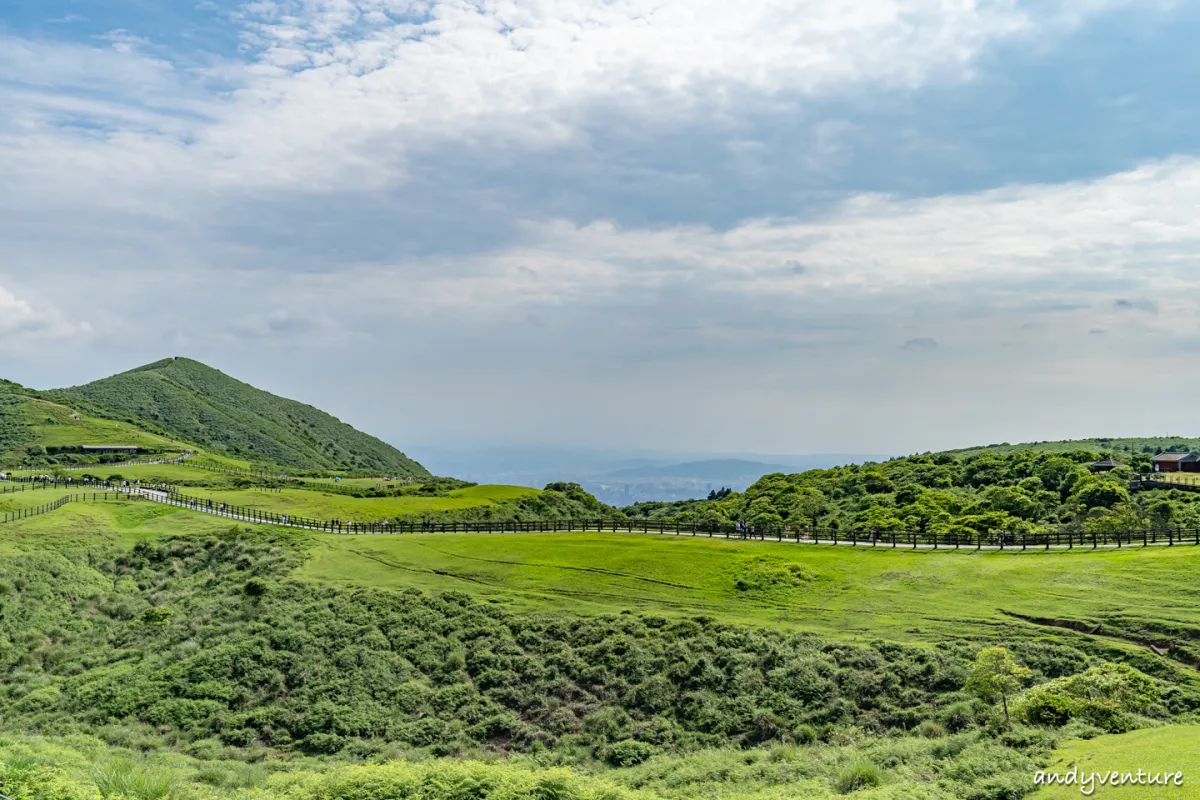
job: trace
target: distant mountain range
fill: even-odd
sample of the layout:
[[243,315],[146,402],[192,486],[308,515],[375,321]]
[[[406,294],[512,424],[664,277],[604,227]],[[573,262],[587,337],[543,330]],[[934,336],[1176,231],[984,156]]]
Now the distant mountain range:
[[682,477],[710,480],[719,480],[735,477],[752,476],[757,477],[774,472],[789,471],[785,465],[738,459],[712,459],[656,466],[648,465],[617,470],[609,474],[609,478],[618,479],[659,478]]

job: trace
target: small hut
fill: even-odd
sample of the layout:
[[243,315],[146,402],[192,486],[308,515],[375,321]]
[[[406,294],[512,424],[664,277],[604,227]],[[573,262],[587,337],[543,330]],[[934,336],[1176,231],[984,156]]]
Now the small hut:
[[1108,472],[1120,467],[1128,466],[1110,457],[1091,464],[1092,471],[1097,472]]

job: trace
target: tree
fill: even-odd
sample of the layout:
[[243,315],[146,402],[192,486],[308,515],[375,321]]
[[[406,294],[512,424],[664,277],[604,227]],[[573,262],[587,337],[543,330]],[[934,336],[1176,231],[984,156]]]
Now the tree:
[[1079,482],[1073,489],[1073,495],[1075,499],[1089,509],[1096,508],[1103,508],[1112,509],[1118,506],[1129,502],[1129,495],[1126,489],[1118,484],[1102,478],[1093,476]]
[[805,488],[796,495],[789,512],[789,519],[797,518],[811,521],[814,528],[818,527],[820,518],[828,513],[829,507],[828,501],[824,493],[814,488]]
[[867,492],[871,494],[884,494],[893,492],[895,487],[891,479],[880,470],[867,470],[862,473],[861,477],[862,483]]
[[1030,669],[1017,663],[1009,651],[1001,647],[984,648],[978,655],[971,669],[966,688],[987,702],[995,702],[998,698],[1003,706],[1006,724],[1010,724],[1008,697],[1016,693],[1021,687],[1021,682],[1031,677],[1032,673]]
[[1061,456],[1054,456],[1037,465],[1034,470],[1034,475],[1040,479],[1047,490],[1059,493],[1061,499],[1065,499],[1081,474],[1077,464],[1068,459]]
[[1153,503],[1146,508],[1146,513],[1153,525],[1158,528],[1164,528],[1170,526],[1174,521],[1175,510],[1173,504],[1167,500],[1160,500]]

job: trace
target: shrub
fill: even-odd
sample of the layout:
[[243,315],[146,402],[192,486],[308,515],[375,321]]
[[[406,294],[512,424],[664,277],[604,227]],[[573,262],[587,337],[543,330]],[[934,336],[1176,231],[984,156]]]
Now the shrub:
[[924,738],[933,739],[942,738],[946,732],[939,724],[931,720],[926,720],[918,725],[916,729],[916,734]]
[[150,772],[127,759],[117,758],[105,764],[97,767],[93,770],[92,779],[103,797],[118,797],[133,800],[163,800],[170,796],[176,785],[175,777],[163,772]]
[[342,750],[346,743],[344,738],[338,734],[324,733],[313,733],[304,738],[302,745],[306,751],[317,754],[333,754]]
[[800,725],[794,729],[792,736],[793,740],[798,744],[806,745],[815,743],[818,738],[818,732],[812,725]]
[[634,740],[624,740],[614,744],[608,748],[605,759],[610,764],[617,767],[631,767],[642,763],[649,759],[654,753],[655,749],[647,743]]
[[1056,679],[1028,690],[1018,699],[1018,714],[1028,721],[1037,724],[1060,726],[1077,719],[1113,733],[1125,732],[1134,725],[1132,715],[1146,712],[1158,701],[1160,694],[1154,681],[1132,668],[1122,664],[1105,663],[1073,676]]
[[171,609],[163,607],[155,607],[146,610],[142,613],[141,618],[142,623],[151,626],[159,626],[166,625],[170,620],[172,616]]
[[868,761],[858,761],[847,766],[838,772],[834,780],[834,789],[842,794],[848,794],[866,788],[878,787],[882,782],[882,772],[878,766]]
[[975,723],[974,714],[970,704],[966,702],[958,702],[947,707],[941,714],[941,723],[945,730],[951,733],[957,733],[968,729]]

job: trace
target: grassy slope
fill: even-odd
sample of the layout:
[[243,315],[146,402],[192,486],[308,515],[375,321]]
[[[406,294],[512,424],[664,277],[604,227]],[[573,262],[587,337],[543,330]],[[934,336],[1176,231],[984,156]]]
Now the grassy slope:
[[[723,620],[816,631],[828,639],[889,640],[935,643],[941,649],[955,641],[1048,641],[1071,644],[1094,655],[1127,657],[1151,672],[1164,661],[1142,649],[1058,629],[1044,629],[1003,617],[996,609],[1075,618],[1138,614],[1196,624],[1196,591],[1190,583],[1200,552],[1187,548],[1105,553],[994,555],[877,551],[620,535],[589,534],[482,536],[328,537],[295,534],[309,555],[294,577],[388,589],[455,589],[520,613],[522,607],[586,615],[630,609],[675,615],[699,613]],[[884,787],[854,794],[862,798],[926,798],[967,796],[931,793],[932,764],[945,775],[951,767],[933,743],[905,737],[860,748],[783,748],[776,753],[721,751],[669,758],[610,775],[615,782],[661,798],[733,798],[832,797],[835,777],[864,754],[887,767]],[[146,503],[127,502],[68,506],[58,513],[0,528],[0,558],[78,550],[86,533],[89,549],[175,535],[209,535],[227,530],[228,521]],[[815,576],[797,585],[779,582],[780,566],[802,562]],[[975,764],[992,764],[1012,751],[971,755]],[[193,777],[199,764],[176,768]],[[737,590],[738,579],[757,589]]]
[[[301,570],[302,576],[376,587],[416,586],[427,589],[456,589],[521,605],[549,608],[568,606],[595,611],[628,608],[686,611],[852,637],[934,641],[1007,635],[1009,631],[1061,633],[1011,618],[1002,612],[1076,620],[1162,617],[1200,628],[1200,589],[1193,580],[1200,558],[1196,548],[1020,554],[934,552],[744,542],[633,534],[566,533],[562,534],[476,535],[316,536],[327,552],[315,556]],[[789,564],[803,564],[816,578],[791,585],[771,577]],[[736,581],[763,575],[763,589],[738,590]]]
[[[385,589],[455,590],[520,608],[606,614],[626,609],[671,614],[702,614],[725,620],[817,632],[847,639],[940,642],[964,639],[1001,639],[1009,635],[1049,636],[1124,652],[1167,668],[1169,661],[1118,638],[1150,621],[1167,621],[1188,633],[1200,630],[1200,589],[1194,582],[1200,551],[1190,547],[1015,554],[913,551],[745,542],[633,534],[598,533],[356,536],[289,533],[310,545],[308,561],[295,573],[300,578]],[[1,534],[26,535],[155,538],[171,534],[206,534],[228,529],[228,520],[143,502],[67,506],[51,514],[10,524]],[[1106,623],[1114,635],[1096,636],[1024,622],[1003,612],[1046,618]],[[0,497],[20,506],[46,503],[63,492],[45,491]],[[798,581],[785,573],[801,564],[808,572]]]
[[[0,531],[0,597],[4,597],[4,659],[20,664],[0,698],[11,731],[49,719],[47,724],[152,751],[172,745],[210,759],[247,757],[224,746],[245,740],[228,735],[255,728],[304,734],[310,726],[360,726],[365,714],[411,737],[428,722],[457,716],[462,693],[492,692],[462,712],[471,725],[478,719],[480,702],[503,702],[542,724],[561,724],[569,737],[577,713],[591,742],[621,741],[634,730],[613,704],[641,680],[641,692],[661,690],[661,673],[695,689],[679,660],[685,652],[710,665],[695,679],[725,687],[706,702],[730,704],[690,726],[736,742],[763,703],[779,703],[792,716],[815,713],[840,692],[847,700],[829,707],[827,719],[845,720],[850,696],[863,698],[864,717],[901,716],[952,691],[956,674],[932,649],[829,648],[804,637],[619,616],[574,622],[570,612],[591,610],[584,604],[557,603],[562,616],[512,617],[510,610],[448,594],[437,600],[390,592],[346,592],[270,573],[282,540],[268,529],[256,550],[212,559],[175,542],[136,549],[111,563],[112,547],[149,539],[222,533],[226,521],[146,503],[78,505]],[[847,740],[808,747],[778,747],[750,752],[728,749],[669,756],[670,735],[661,740],[667,754],[636,769],[608,771],[571,750],[543,754],[654,798],[828,798],[850,763],[863,758],[879,764],[883,787],[858,793],[860,798],[944,798],[966,796],[962,791],[942,792],[934,784],[958,773],[1019,779],[1029,762],[975,731],[963,734],[950,747],[896,730],[896,738],[857,739],[850,724]],[[482,783],[503,778],[526,788],[507,794],[471,790],[470,797],[619,797],[585,775],[562,773],[556,789],[535,792],[528,759],[488,767],[443,761],[370,768],[353,774],[371,783],[346,794],[300,764],[291,764],[256,800],[420,796],[435,800],[467,796],[431,785],[419,796],[388,790],[389,782],[406,772],[443,777],[459,769],[473,770]],[[26,749],[83,784],[108,773],[112,754],[93,742],[75,756],[0,736],[0,762]],[[138,765],[137,770],[174,772],[181,800],[202,782],[224,781],[248,770],[244,764],[204,764],[167,754]],[[760,673],[787,665],[839,678],[805,704],[766,693]],[[261,569],[272,582],[262,601],[247,600],[241,589],[248,575]],[[215,697],[231,705],[214,726],[189,723],[192,712],[208,714]],[[173,610],[171,623],[155,629],[138,620],[148,606]],[[192,738],[163,743],[163,726],[187,728]],[[300,535],[311,558],[324,559],[320,544]],[[342,698],[333,721],[324,721],[329,697]],[[139,706],[150,692],[169,697],[148,710]],[[260,706],[258,692],[280,694],[279,705]],[[428,711],[401,705],[427,695]],[[643,735],[655,739],[656,717],[648,716]],[[347,770],[336,767],[336,787],[344,787]],[[133,719],[120,709],[141,709]],[[354,689],[369,683],[369,696]]]
[[103,418],[83,409],[39,397],[20,387],[6,382],[0,384],[0,461],[16,462],[28,446],[58,447],[84,445],[132,445],[168,451],[182,451],[184,446],[165,436],[148,431],[127,421]]
[[88,384],[63,390],[67,394],[82,397],[135,416],[152,420],[181,437],[224,453],[263,460],[301,469],[327,469],[375,471],[384,474],[427,476],[425,469],[388,444],[358,431],[314,407],[266,393],[197,362],[186,359],[169,359]]
[[[1075,766],[1084,774],[1109,772],[1113,770],[1136,773],[1140,768],[1150,773],[1184,773],[1183,786],[1143,786],[1127,785],[1115,787],[1096,786],[1093,797],[1117,800],[1150,800],[1200,797],[1200,726],[1168,726],[1137,731],[1119,735],[1101,736],[1091,740],[1068,742],[1056,752],[1054,761],[1045,768],[1047,772],[1065,774]],[[1084,796],[1078,786],[1054,786],[1041,789],[1032,796],[1037,800],[1071,800]]]

